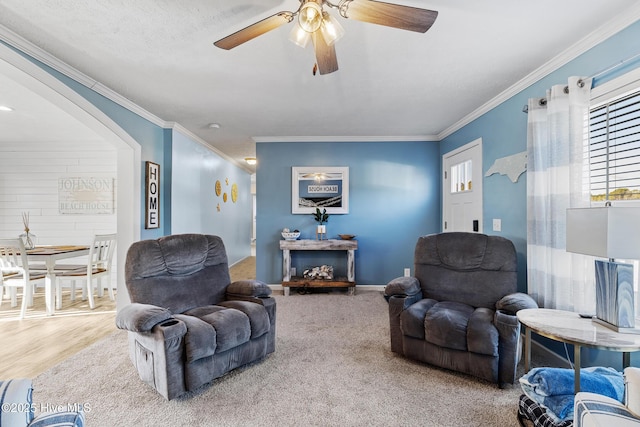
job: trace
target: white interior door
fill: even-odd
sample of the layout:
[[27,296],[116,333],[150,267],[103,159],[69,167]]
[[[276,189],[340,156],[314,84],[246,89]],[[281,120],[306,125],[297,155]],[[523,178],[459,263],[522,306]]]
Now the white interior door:
[[466,145],[443,156],[443,220],[442,229],[446,232],[456,231],[479,232],[483,231],[482,210],[482,140],[478,139]]

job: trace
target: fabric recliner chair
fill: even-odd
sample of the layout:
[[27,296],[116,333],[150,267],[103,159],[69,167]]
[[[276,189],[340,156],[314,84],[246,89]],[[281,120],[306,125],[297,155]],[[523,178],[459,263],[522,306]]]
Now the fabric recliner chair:
[[236,368],[261,359],[275,351],[276,304],[268,285],[256,280],[230,282],[226,251],[221,237],[201,234],[180,234],[136,242],[128,249],[125,267],[125,280],[131,303],[120,310],[116,317],[116,327],[128,331],[130,357],[142,380],[147,383],[168,400],[195,389]]
[[537,307],[536,302],[526,294],[517,292],[517,258],[513,243],[506,238],[475,233],[453,232],[423,236],[418,239],[414,254],[414,276],[394,278],[384,289],[389,306],[391,350],[406,357],[451,370],[469,374],[503,386],[516,381],[516,370],[520,355],[520,324],[515,314],[519,309]]

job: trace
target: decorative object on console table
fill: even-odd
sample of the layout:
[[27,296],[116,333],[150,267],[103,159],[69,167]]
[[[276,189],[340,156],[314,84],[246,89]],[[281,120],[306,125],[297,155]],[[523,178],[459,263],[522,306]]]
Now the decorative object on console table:
[[321,265],[323,266],[314,267],[307,269],[303,272],[303,277],[308,279],[325,280],[333,280],[333,267],[328,265]]
[[321,240],[326,239],[326,225],[323,223],[328,222],[329,216],[325,208],[321,213],[320,208],[316,208],[316,210],[313,214],[315,220],[318,224],[316,234],[316,240]]
[[34,249],[35,245],[36,236],[30,232],[29,223],[29,213],[23,211],[22,216],[24,228],[24,233],[19,236],[22,239],[25,249],[28,250]]
[[286,240],[295,240],[299,238],[300,234],[299,230],[296,230],[290,231],[290,229],[285,227],[281,233],[282,237]]
[[604,208],[576,208],[567,210],[566,251],[609,259],[595,261],[596,280],[596,314],[595,321],[621,333],[640,333],[640,329],[635,327],[635,310],[633,280],[633,265],[614,261],[617,259],[640,259],[640,208],[612,206],[608,203]]

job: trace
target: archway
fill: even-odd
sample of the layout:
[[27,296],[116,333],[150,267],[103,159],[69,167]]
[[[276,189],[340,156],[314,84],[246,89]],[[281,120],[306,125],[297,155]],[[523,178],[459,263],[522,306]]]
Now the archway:
[[[117,192],[117,230],[118,234],[117,261],[119,266],[124,266],[126,252],[131,243],[140,239],[140,199],[137,189],[141,189],[141,147],[133,138],[103,112],[83,97],[50,74],[14,50],[0,43],[0,73],[37,94],[87,126],[107,143],[113,145],[117,152],[117,182],[130,184],[132,185],[120,185]],[[117,306],[120,307],[128,302],[128,295],[124,288],[124,267],[118,268],[118,289]]]

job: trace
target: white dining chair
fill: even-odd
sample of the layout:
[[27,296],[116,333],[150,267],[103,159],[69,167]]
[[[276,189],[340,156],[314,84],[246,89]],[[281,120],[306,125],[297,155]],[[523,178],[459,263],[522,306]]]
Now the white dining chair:
[[93,286],[93,281],[97,280],[97,293],[99,297],[103,297],[104,287],[106,283],[110,299],[114,300],[115,298],[110,278],[112,269],[112,262],[118,235],[112,234],[95,235],[89,252],[87,264],[79,268],[56,272],[56,308],[61,309],[62,293],[62,282],[69,281],[71,288],[71,299],[74,300],[76,291],[76,282],[83,279],[83,299],[85,295],[89,302],[90,308],[94,309]]
[[44,282],[45,277],[45,273],[32,271],[29,270],[28,257],[22,239],[16,238],[12,239],[0,239],[0,304],[2,303],[5,287],[9,288],[11,303],[11,307],[17,307],[17,288],[22,288],[22,301],[19,319],[25,318],[27,307],[33,304],[33,287],[40,281]]

